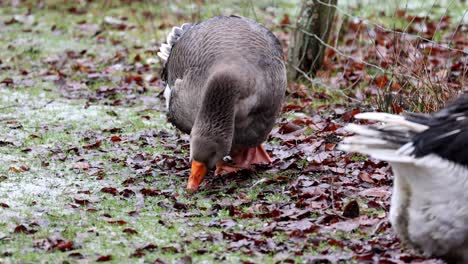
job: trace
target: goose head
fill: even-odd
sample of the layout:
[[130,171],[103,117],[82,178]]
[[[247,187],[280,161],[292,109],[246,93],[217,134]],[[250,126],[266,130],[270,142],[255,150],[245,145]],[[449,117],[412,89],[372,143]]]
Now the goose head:
[[191,171],[187,188],[188,192],[193,192],[197,190],[204,177],[208,172],[210,170],[214,168],[217,162],[221,161],[229,152],[230,146],[226,141],[221,139],[217,139],[214,137],[209,138],[205,136],[193,135],[190,141],[190,147]]

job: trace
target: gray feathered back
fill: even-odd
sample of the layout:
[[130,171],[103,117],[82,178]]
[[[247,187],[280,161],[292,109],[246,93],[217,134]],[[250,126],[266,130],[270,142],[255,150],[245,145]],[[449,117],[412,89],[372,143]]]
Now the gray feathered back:
[[[267,29],[253,20],[235,16],[225,17],[221,16],[212,18],[194,25],[182,27],[181,30],[175,29],[172,35],[180,37],[168,37],[169,43],[173,43],[170,49],[166,46],[162,47],[161,55],[167,56],[163,77],[170,91],[169,118],[174,125],[186,133],[190,133],[197,117],[210,115],[220,117],[211,113],[199,112],[208,89],[208,80],[221,69],[225,69],[240,80],[236,86],[232,86],[235,91],[235,108],[230,110],[225,109],[220,105],[218,110],[213,108],[209,111],[232,111],[235,115],[235,124],[233,144],[256,146],[265,140],[273,125],[280,108],[286,87],[286,74],[281,45],[276,37]],[[223,95],[233,99],[233,95],[229,95],[220,91],[217,95],[221,99],[216,101],[224,101]],[[221,131],[209,131],[215,135]],[[219,121],[211,119],[210,123]]]
[[[206,69],[210,67],[221,60],[242,59],[246,60],[245,63],[263,68],[270,64],[272,60],[282,61],[283,54],[281,46],[278,40],[270,31],[251,19],[234,16],[229,17],[215,17],[195,25],[186,26],[187,30],[182,32],[181,36],[177,38],[171,49],[168,57],[171,56],[166,65],[168,73],[168,81],[170,85],[178,78],[182,78],[185,70],[189,67],[199,65]],[[201,78],[206,76],[198,76]]]

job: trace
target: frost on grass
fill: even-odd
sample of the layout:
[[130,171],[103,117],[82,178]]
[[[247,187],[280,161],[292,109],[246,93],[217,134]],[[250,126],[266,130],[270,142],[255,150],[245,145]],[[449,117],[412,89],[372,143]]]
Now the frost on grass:
[[[0,120],[8,125],[0,127],[0,139],[15,147],[0,149],[0,175],[7,175],[7,179],[0,182],[0,200],[8,204],[11,209],[0,215],[0,221],[6,221],[13,217],[18,219],[33,214],[30,208],[36,208],[40,211],[47,211],[51,208],[64,208],[66,204],[72,202],[71,197],[83,190],[97,191],[101,188],[102,182],[96,181],[81,171],[87,170],[89,165],[83,165],[78,161],[72,159],[68,164],[51,159],[51,152],[58,148],[74,147],[84,145],[82,131],[100,131],[113,128],[132,127],[135,114],[132,109],[98,105],[91,106],[85,109],[82,102],[70,101],[59,98],[52,99],[45,92],[39,96],[32,96],[26,91],[15,91],[5,89],[0,91],[0,105],[15,105],[14,110],[5,109],[0,115]],[[163,115],[156,115],[154,119],[143,121],[143,126],[150,128],[157,128],[159,124],[164,123]],[[118,111],[118,117],[109,115],[110,111]],[[9,125],[18,127],[11,129]]]

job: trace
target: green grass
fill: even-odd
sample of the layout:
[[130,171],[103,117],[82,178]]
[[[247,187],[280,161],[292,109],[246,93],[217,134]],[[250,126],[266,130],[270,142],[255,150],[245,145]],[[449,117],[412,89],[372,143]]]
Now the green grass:
[[360,161],[364,161],[367,160],[368,156],[367,158],[367,155],[356,153],[354,153],[350,158],[351,160],[356,162]]
[[[27,263],[69,261],[68,253],[79,252],[89,259],[95,259],[101,255],[113,254],[115,264],[126,258],[130,261],[138,260],[128,257],[138,248],[151,243],[159,246],[174,244],[181,248],[179,253],[175,254],[158,249],[145,255],[145,259],[155,259],[159,257],[169,261],[178,259],[185,255],[193,255],[194,261],[215,261],[213,257],[225,253],[225,245],[197,242],[186,245],[181,244],[181,238],[190,238],[184,228],[188,224],[166,216],[167,209],[156,205],[160,202],[171,204],[166,198],[144,198],[145,205],[141,209],[141,197],[121,198],[98,192],[104,186],[117,186],[133,174],[126,167],[109,162],[110,158],[120,157],[113,150],[113,145],[109,143],[102,144],[101,148],[108,152],[98,156],[91,151],[84,151],[82,155],[93,165],[100,164],[108,174],[103,182],[97,180],[83,172],[72,169],[75,158],[71,157],[63,161],[56,160],[50,151],[58,145],[73,146],[82,146],[87,144],[80,135],[82,131],[99,131],[116,126],[124,127],[122,134],[127,135],[154,128],[166,122],[160,114],[153,115],[153,122],[142,121],[135,108],[125,108],[98,106],[93,106],[83,111],[82,102],[68,101],[58,98],[53,94],[46,93],[41,101],[27,90],[4,90],[0,100],[10,99],[30,102],[15,111],[1,112],[3,116],[19,121],[24,128],[17,130],[10,130],[2,126],[1,135],[7,135],[12,133],[22,148],[0,147],[1,158],[0,162],[1,174],[8,178],[0,184],[0,201],[8,204],[10,208],[0,210],[5,211],[0,218],[0,233],[8,235],[10,239],[0,241],[1,254],[11,255],[5,260],[12,261],[21,261]],[[48,251],[38,249],[33,245],[57,233],[64,239],[70,240],[77,244],[78,248],[70,252]],[[86,207],[70,208],[74,198],[80,196],[77,192],[81,190],[90,190],[96,200],[88,208],[94,208],[97,212],[88,212]],[[27,235],[11,233],[12,226],[32,222],[40,222],[40,227],[34,235]],[[196,227],[190,230],[190,235],[208,232],[220,232],[217,228]],[[165,150],[161,147],[146,147],[135,151],[147,153],[153,155]],[[123,220],[128,223],[123,226],[111,225],[103,214],[110,214],[114,220]],[[7,170],[11,166],[18,167],[24,164],[30,167],[30,171],[17,173]],[[229,254],[227,261],[236,262],[247,258],[241,254]],[[159,182],[150,176],[149,181],[155,183],[148,187],[155,188],[168,186],[166,182]],[[127,235],[121,231],[126,227],[130,227],[137,231],[137,235]],[[33,111],[31,109],[42,105],[52,98],[56,101],[46,107]],[[208,248],[209,254],[200,255],[192,254],[200,248]],[[221,210],[217,217],[221,219],[229,218],[229,211]],[[110,109],[119,113],[119,117],[111,117],[105,113]],[[195,222],[209,222],[213,218],[206,216],[195,220]],[[211,201],[204,200],[198,206],[210,208]],[[129,216],[128,212],[140,210],[138,217]],[[9,214],[16,215],[17,222],[13,224]],[[45,159],[50,163],[46,168],[40,165]],[[168,226],[160,225],[157,220],[168,221]],[[21,152],[25,148],[32,148],[31,152]],[[189,203],[191,198],[179,199]],[[39,137],[31,137],[32,133]]]
[[[135,66],[134,57],[140,55],[143,63],[150,58],[154,58],[156,48],[172,25],[177,25],[186,20],[198,20],[221,14],[237,14],[254,18],[274,28],[285,14],[290,14],[292,22],[297,5],[293,1],[277,0],[248,1],[244,0],[227,4],[209,0],[203,6],[182,1],[171,1],[155,4],[145,1],[124,5],[116,1],[92,1],[85,14],[71,14],[68,10],[71,6],[59,1],[46,1],[44,8],[38,7],[34,1],[28,1],[35,21],[31,24],[14,23],[3,27],[15,15],[27,13],[27,4],[16,7],[9,5],[0,6],[0,63],[10,67],[0,73],[0,81],[8,77],[14,80],[14,86],[0,85],[0,202],[10,207],[0,207],[0,263],[36,263],[79,262],[68,255],[78,252],[91,263],[100,256],[111,254],[113,258],[110,263],[153,262],[157,257],[173,264],[185,256],[191,256],[195,263],[238,263],[244,261],[271,263],[287,259],[304,262],[305,257],[319,254],[327,249],[337,253],[343,250],[321,242],[318,247],[309,247],[304,257],[284,252],[278,255],[271,253],[250,255],[242,250],[229,250],[229,241],[223,239],[211,241],[205,237],[219,235],[223,232],[255,233],[272,219],[257,218],[235,219],[236,225],[229,228],[218,227],[209,223],[234,218],[226,208],[216,209],[216,205],[222,200],[232,203],[237,201],[235,195],[222,192],[233,188],[252,202],[267,190],[266,201],[278,205],[297,202],[279,191],[287,182],[264,183],[286,175],[291,181],[299,177],[295,172],[261,173],[250,175],[247,180],[229,181],[214,196],[211,190],[203,190],[193,195],[187,195],[184,190],[186,178],[172,172],[168,174],[150,162],[163,154],[182,158],[188,155],[186,148],[177,153],[165,144],[165,139],[146,135],[167,130],[174,134],[174,130],[167,122],[157,95],[162,87],[148,86],[148,91],[140,94],[132,90],[130,94],[142,99],[120,104],[112,104],[114,100],[128,98],[124,91],[119,91],[113,99],[92,100],[101,87],[122,86],[122,78],[135,73],[136,69],[117,69],[110,74],[112,78],[89,79],[87,74],[73,69],[77,61],[91,62],[98,74],[119,64]],[[333,103],[345,102],[340,92],[315,84],[309,92],[325,93],[330,99],[314,101],[311,109]],[[57,78],[59,70],[67,79],[80,83],[79,96],[72,97],[63,90]],[[105,16],[119,18],[128,17],[125,23],[133,27],[124,31],[109,29],[102,23]],[[47,248],[53,236],[74,242],[75,248],[67,252]],[[138,154],[145,155],[144,166],[151,167],[148,174],[127,164]],[[164,190],[171,193],[170,198],[163,195],[144,197],[140,192],[142,188]],[[131,257],[135,250],[149,244],[157,245],[157,249],[138,258]],[[128,197],[100,192],[103,187],[114,187],[119,192],[131,190],[135,194]],[[271,239],[278,242],[290,243],[288,234],[278,232]],[[36,232],[32,234],[15,233],[14,228],[22,224]],[[160,65],[156,63],[149,66],[152,72],[142,75],[159,77]],[[65,59],[67,51],[79,52],[86,51],[79,59]],[[364,237],[358,233],[338,233],[338,238],[346,239]],[[173,208],[174,199],[188,206],[187,212]],[[248,202],[239,207],[244,214],[255,209]],[[82,25],[95,25],[103,31],[97,33]],[[98,141],[102,142],[99,147],[88,149],[84,147]],[[365,161],[365,156],[356,155],[350,158],[354,161]],[[308,166],[306,159],[297,162],[299,169]],[[122,142],[111,142],[110,138],[115,135],[122,137]],[[143,11],[152,11],[154,18],[144,18]],[[365,209],[365,214],[379,214],[379,210]],[[267,7],[276,12],[274,16],[262,11]],[[135,230],[137,234],[127,234],[122,231],[127,228]],[[114,58],[119,53],[125,53],[123,61]],[[90,200],[88,205],[78,204],[80,199]],[[126,222],[121,225],[110,222],[121,219]],[[296,119],[297,113],[291,113],[287,118]],[[132,184],[123,184],[127,179],[135,179]],[[304,134],[312,135],[315,131],[308,129]],[[312,232],[307,238],[313,238],[318,235]],[[313,174],[310,178],[320,178],[320,174]],[[298,99],[292,99],[290,103],[300,103]],[[82,168],[87,161],[89,168]],[[184,213],[194,214],[185,218]],[[56,68],[51,66],[57,59]],[[115,128],[117,132],[108,132]]]

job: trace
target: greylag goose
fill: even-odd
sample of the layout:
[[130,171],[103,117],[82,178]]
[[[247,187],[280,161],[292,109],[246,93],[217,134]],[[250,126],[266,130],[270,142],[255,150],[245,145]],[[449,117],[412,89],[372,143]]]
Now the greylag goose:
[[340,146],[342,150],[367,154],[375,158],[388,161],[394,172],[394,182],[389,219],[393,228],[403,241],[429,256],[445,258],[449,263],[468,263],[468,117],[468,95],[463,95],[440,111],[432,114],[409,114],[402,116],[383,113],[364,113],[356,115],[355,118],[377,121],[384,123],[369,126],[349,124],[346,129],[357,134],[344,139]]
[[[169,119],[177,128],[190,135],[190,150],[191,170],[187,190],[191,192],[196,191],[207,172],[216,166],[215,174],[221,174],[249,167],[253,164],[272,162],[261,144],[267,137],[280,110],[286,87],[286,73],[281,45],[278,40],[269,30],[252,20],[236,16],[224,17],[212,18],[197,24],[184,24],[180,27],[175,27],[167,38],[167,43],[162,45],[158,54],[164,62],[163,79],[166,83],[165,96]],[[224,157],[232,157],[231,162],[225,162]]]

